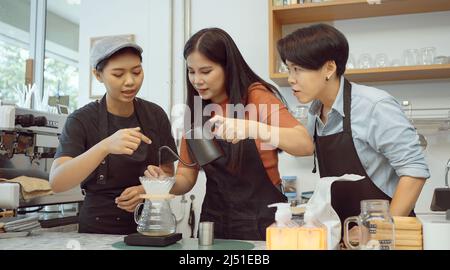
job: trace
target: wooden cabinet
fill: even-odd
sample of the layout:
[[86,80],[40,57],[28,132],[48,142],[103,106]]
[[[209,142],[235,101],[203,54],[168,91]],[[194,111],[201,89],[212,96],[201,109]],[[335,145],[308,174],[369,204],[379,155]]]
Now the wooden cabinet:
[[[280,86],[288,86],[287,78],[287,74],[283,73],[278,73],[278,54],[276,46],[276,42],[282,37],[282,26],[288,24],[311,23],[315,22],[372,17],[443,11],[450,10],[450,0],[381,0],[381,4],[369,4],[367,0],[339,0],[316,3],[297,4],[285,6],[274,6],[272,0],[269,0],[269,71],[271,79]],[[450,78],[450,64],[442,65],[430,65],[394,67],[363,69],[351,69],[346,72],[346,77],[355,82],[374,82],[408,80],[437,79],[445,79]]]

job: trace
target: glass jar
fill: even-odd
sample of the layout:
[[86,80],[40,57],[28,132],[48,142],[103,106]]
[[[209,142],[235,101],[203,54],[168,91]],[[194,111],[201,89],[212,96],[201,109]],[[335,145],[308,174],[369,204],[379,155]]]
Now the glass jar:
[[374,62],[370,54],[366,53],[365,53],[361,55],[358,60],[358,68],[361,69],[366,69],[373,68],[374,66]]
[[382,68],[387,67],[389,62],[388,57],[385,53],[380,53],[375,56],[375,66],[378,68]]
[[307,123],[309,107],[304,105],[300,105],[296,106],[293,112],[293,115],[298,121],[304,125],[308,124]]
[[[344,242],[347,247],[351,249],[370,250],[392,250],[395,246],[395,228],[393,219],[389,211],[389,201],[385,200],[363,200],[361,203],[361,211],[360,215],[347,218],[344,223]],[[355,223],[359,226],[351,230],[358,232],[358,240],[357,238],[358,245],[353,245],[350,241],[349,237],[350,233],[349,226],[350,223]]]
[[[141,234],[149,236],[163,236],[172,234],[176,232],[176,220],[174,216],[170,207],[170,202],[168,198],[157,198],[155,197],[151,199],[146,199],[144,203],[140,203],[136,208],[134,213],[134,217],[135,221],[138,225],[137,230]],[[140,216],[138,215],[138,211],[142,205],[144,205],[143,209]]]
[[350,53],[347,61],[346,68],[349,69],[355,69],[356,67],[356,62],[353,54],[351,53]]
[[422,64],[419,50],[415,49],[406,49],[408,50],[404,50],[402,60],[404,66],[413,66]]
[[434,59],[436,55],[436,48],[434,47],[425,47],[420,50],[421,63],[419,64],[426,65],[431,65],[434,63]]
[[278,73],[282,73],[285,74],[289,73],[289,71],[287,65],[280,61],[279,63],[278,72]]
[[445,56],[438,56],[434,58],[434,62],[432,63],[437,64],[448,64],[450,59],[449,57]]

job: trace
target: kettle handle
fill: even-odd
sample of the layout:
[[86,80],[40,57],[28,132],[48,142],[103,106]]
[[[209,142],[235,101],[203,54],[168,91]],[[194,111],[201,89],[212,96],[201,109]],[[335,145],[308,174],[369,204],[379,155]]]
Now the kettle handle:
[[352,245],[349,240],[349,224],[353,222],[358,224],[359,218],[360,217],[354,216],[352,217],[348,217],[344,222],[344,243],[346,247],[354,250],[355,249],[359,249],[359,244],[356,246]]
[[138,210],[140,209],[141,205],[145,204],[141,202],[142,203],[139,203],[136,207],[134,211],[134,220],[136,224],[139,224],[138,221],[140,217],[140,214],[138,217]]

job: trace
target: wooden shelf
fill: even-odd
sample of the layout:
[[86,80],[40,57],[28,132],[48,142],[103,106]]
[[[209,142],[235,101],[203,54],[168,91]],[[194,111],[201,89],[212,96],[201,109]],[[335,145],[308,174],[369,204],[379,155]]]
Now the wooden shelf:
[[[450,0],[381,0],[381,4],[368,4],[367,0],[339,0],[317,3],[308,3],[273,7],[272,0],[268,0],[269,6],[269,71],[271,79],[280,86],[288,86],[287,79],[287,75],[276,73],[278,54],[276,47],[277,41],[282,38],[282,26],[288,24],[322,22],[349,19],[373,17],[420,13],[444,11],[450,10]],[[353,81],[358,82],[398,81],[405,80],[440,79],[446,79],[450,78],[450,65],[431,65],[429,66],[416,66],[381,68],[382,69],[348,70],[347,77]]]
[[340,20],[345,19],[349,19],[373,17],[407,14],[432,12],[450,10],[450,1],[446,0],[381,0],[381,4],[368,4],[367,0],[338,0],[326,2],[299,4],[275,7],[272,8],[273,14],[281,24],[290,24]]
[[[365,82],[385,82],[392,81],[415,80],[438,79],[450,79],[450,64],[440,65],[407,66],[379,68],[363,69],[353,69],[346,71],[345,76],[351,81],[360,83]],[[288,87],[287,74],[277,73],[271,75],[271,79],[278,85],[284,87]]]

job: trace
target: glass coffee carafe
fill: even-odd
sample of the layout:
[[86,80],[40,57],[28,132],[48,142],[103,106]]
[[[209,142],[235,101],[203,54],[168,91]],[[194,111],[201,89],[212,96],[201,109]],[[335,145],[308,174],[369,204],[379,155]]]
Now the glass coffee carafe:
[[[150,179],[146,177],[140,177],[140,180],[147,194],[141,196],[145,201],[144,203],[140,203],[136,208],[134,213],[135,221],[138,224],[137,231],[142,234],[148,236],[164,236],[172,234],[176,232],[176,219],[170,207],[170,200],[175,196],[168,193],[176,180],[172,177],[166,177],[163,179]],[[139,216],[139,210],[143,204],[143,208]]]
[[[372,250],[392,250],[395,246],[395,228],[393,219],[389,211],[389,201],[385,200],[363,200],[361,203],[361,212],[359,216],[350,217],[345,220],[344,225],[344,242],[347,247],[351,249]],[[354,241],[351,241],[349,237],[349,223],[355,223],[359,226],[355,229],[358,233],[358,240],[357,238],[358,245],[354,245]]]

